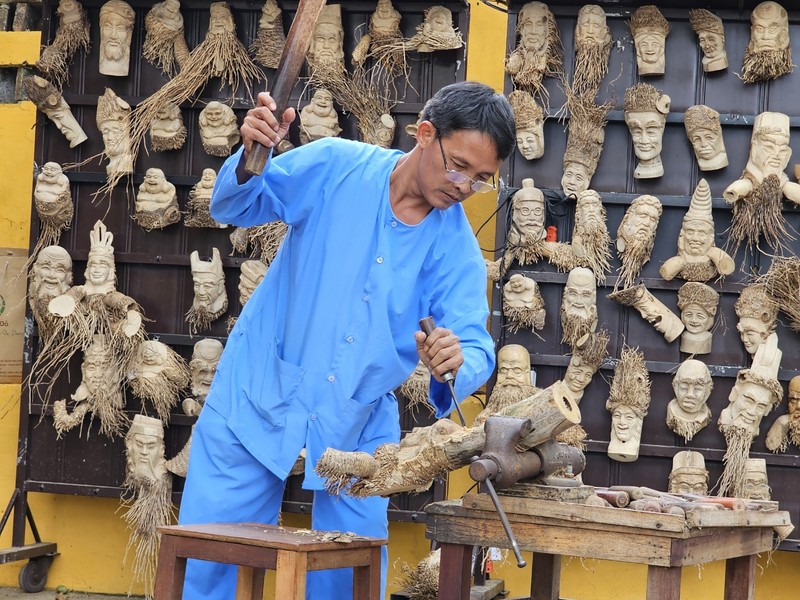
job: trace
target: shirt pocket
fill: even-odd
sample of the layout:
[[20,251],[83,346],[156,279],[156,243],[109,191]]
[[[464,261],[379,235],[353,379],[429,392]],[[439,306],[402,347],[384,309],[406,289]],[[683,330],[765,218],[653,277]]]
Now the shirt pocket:
[[273,339],[266,349],[266,354],[262,369],[254,368],[251,376],[249,389],[244,390],[245,394],[260,416],[271,426],[275,428],[285,427],[286,422],[286,415],[289,408],[297,400],[298,388],[305,375],[305,369],[287,362],[278,357],[276,351],[277,342]]

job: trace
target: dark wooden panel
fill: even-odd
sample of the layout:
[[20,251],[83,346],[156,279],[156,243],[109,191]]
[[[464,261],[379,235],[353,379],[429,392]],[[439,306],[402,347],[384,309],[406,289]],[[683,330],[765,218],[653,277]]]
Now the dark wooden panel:
[[[603,2],[614,42],[608,71],[597,99],[612,103],[603,151],[591,187],[600,193],[607,211],[608,230],[613,238],[630,202],[641,193],[660,197],[663,207],[651,260],[642,269],[641,280],[656,297],[677,314],[677,292],[683,280],[663,281],[658,271],[663,262],[677,253],[677,237],[693,191],[701,177],[708,181],[712,194],[717,246],[725,248],[732,211],[722,198],[723,189],[740,176],[748,158],[753,118],[766,110],[788,113],[793,125],[791,145],[795,152],[786,173],[794,180],[791,170],[800,149],[800,112],[795,99],[800,91],[800,76],[796,72],[768,83],[745,85],[737,76],[750,35],[749,12],[758,2],[705,2],[702,6],[722,8],[714,12],[724,20],[729,67],[725,72],[705,74],[701,66],[701,52],[688,21],[688,8],[695,8],[697,3],[675,2],[661,10],[672,26],[667,42],[666,73],[662,76],[640,78],[670,95],[672,103],[663,140],[664,177],[651,180],[634,180],[636,160],[622,110],[625,89],[636,83],[635,54],[627,22],[636,7],[650,2]],[[690,356],[680,352],[678,340],[671,344],[635,311],[607,299],[621,262],[612,247],[611,276],[597,290],[599,323],[610,332],[609,359],[587,388],[580,405],[588,448],[584,482],[597,485],[638,484],[666,490],[673,454],[686,447],[704,453],[712,489],[721,474],[726,441],[716,425],[720,412],[725,406],[737,372],[752,363],[736,332],[735,300],[752,275],[768,270],[774,250],[763,244],[763,254],[741,248],[734,257],[738,269],[724,280],[707,282],[721,294],[711,354],[696,357],[706,363],[714,376],[714,389],[709,400],[713,420],[688,443],[667,428],[665,421],[667,403],[673,398],[672,375],[680,363]],[[548,313],[544,331],[510,333],[502,316],[501,282],[492,287],[492,332],[498,347],[515,342],[528,348],[540,388],[562,377],[570,349],[562,343],[559,313],[566,276],[544,261],[522,267],[514,263],[506,277],[518,272],[538,280]],[[605,407],[614,364],[624,344],[639,348],[644,354],[650,372],[652,401],[644,423],[639,459],[631,464],[613,461],[606,455],[612,419]],[[507,193],[502,200],[519,188],[523,178],[532,177],[548,201],[547,224],[558,226],[558,241],[570,241],[574,218],[574,201],[564,201],[560,188],[568,115],[559,120],[554,117],[565,100],[554,78],[545,81],[550,94],[549,118],[545,124],[545,155],[539,160],[527,162],[516,153],[502,166]],[[720,111],[730,166],[715,172],[699,172],[683,125],[683,111],[691,105],[704,103]],[[763,419],[750,456],[766,459],[773,496],[796,522],[800,517],[800,500],[796,493],[800,449],[792,445],[786,454],[771,454],[765,447],[764,436],[775,419],[787,411],[785,401]],[[577,11],[585,2],[567,1],[548,4],[556,19],[564,45],[565,71],[570,80],[574,63],[574,33]],[[785,315],[780,314],[777,331],[784,360],[778,376],[785,390],[788,380],[799,373],[800,337],[789,328]],[[512,2],[508,26],[508,48],[515,47],[517,14],[524,2]],[[509,224],[507,205],[502,207],[497,217],[497,245],[501,247]],[[786,200],[783,214],[792,229],[800,232],[800,211]],[[789,13],[792,47],[800,45],[800,11]],[[796,531],[780,548],[800,550],[800,536]],[[800,241],[791,241],[792,253],[800,254]],[[513,90],[511,79],[506,77],[505,92]]]

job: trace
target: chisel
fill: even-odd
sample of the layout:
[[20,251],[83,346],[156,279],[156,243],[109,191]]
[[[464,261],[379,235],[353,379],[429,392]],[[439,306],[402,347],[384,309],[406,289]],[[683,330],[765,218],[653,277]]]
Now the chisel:
[[[447,384],[458,415],[462,425],[466,427],[466,422],[460,408],[454,387],[454,376],[451,371],[447,371],[442,376],[442,378]],[[430,335],[436,327],[433,317],[429,316],[420,320],[419,323],[421,329],[426,335]]]

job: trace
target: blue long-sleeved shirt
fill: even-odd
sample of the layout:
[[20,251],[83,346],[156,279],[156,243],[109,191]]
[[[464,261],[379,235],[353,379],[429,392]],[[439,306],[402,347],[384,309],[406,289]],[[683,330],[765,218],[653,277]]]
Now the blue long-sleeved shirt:
[[[291,227],[266,276],[246,304],[228,340],[206,402],[227,418],[228,425],[245,447],[278,477],[286,477],[302,447],[306,446],[306,489],[321,489],[322,483],[312,469],[326,447],[353,450],[372,411],[396,420],[397,408],[392,391],[410,375],[418,360],[414,337],[420,318],[431,315],[440,326],[452,329],[459,338],[465,360],[456,377],[456,393],[463,399],[485,382],[494,367],[493,343],[486,329],[487,314],[485,265],[464,210],[459,204],[443,211],[435,208],[419,225],[406,225],[394,216],[389,201],[389,178],[402,152],[337,138],[325,138],[270,159],[265,173],[239,186],[235,174],[241,151],[229,158],[219,172],[209,210],[217,221],[246,227],[280,219]],[[447,387],[431,379],[431,398],[440,417],[454,408]]]

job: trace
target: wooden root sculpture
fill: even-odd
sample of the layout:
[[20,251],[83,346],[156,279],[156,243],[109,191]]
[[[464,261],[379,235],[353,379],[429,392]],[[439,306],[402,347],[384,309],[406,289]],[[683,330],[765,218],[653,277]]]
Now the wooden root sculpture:
[[[482,425],[468,428],[462,427],[447,419],[442,419],[427,427],[413,429],[399,444],[385,444],[377,448],[373,455],[361,452],[346,452],[331,448],[325,451],[316,466],[316,472],[326,480],[326,489],[335,495],[344,492],[353,497],[386,496],[401,492],[420,492],[428,489],[436,477],[469,464],[472,457],[480,455],[485,444],[485,433]],[[580,421],[580,410],[572,399],[562,397],[556,400],[552,386],[499,411],[498,415],[532,419],[533,431],[519,442],[516,450],[523,451],[542,444]]]

